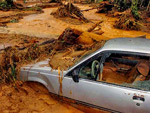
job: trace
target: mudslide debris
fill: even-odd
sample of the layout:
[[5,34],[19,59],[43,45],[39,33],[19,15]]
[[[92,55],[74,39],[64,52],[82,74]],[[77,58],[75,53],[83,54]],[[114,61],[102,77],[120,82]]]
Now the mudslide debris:
[[81,20],[85,22],[89,22],[89,20],[85,18],[81,11],[78,7],[73,5],[72,2],[70,5],[69,3],[66,5],[60,6],[57,10],[56,12],[52,12],[51,15],[55,15],[53,16],[57,18],[62,18],[66,17],[75,18]]
[[[86,54],[90,52],[92,52],[103,46],[106,40],[110,39],[108,38],[103,36],[88,32],[70,28],[66,28],[64,32],[61,34],[57,40],[53,39],[49,40],[45,38],[45,41],[39,42],[39,40],[35,38],[27,38],[31,40],[26,39],[27,36],[22,36],[21,41],[16,44],[2,49],[0,55],[1,60],[0,65],[0,80],[3,82],[15,82],[18,77],[20,71],[20,67],[21,67],[25,64],[32,63],[49,58],[51,59],[49,65],[54,69],[58,69],[59,66],[61,70],[65,70],[69,67],[75,64],[76,61]],[[20,37],[18,36],[16,35],[16,37]]]
[[97,13],[108,13],[108,11],[111,11],[114,5],[112,4],[108,1],[103,1],[102,3],[101,1],[97,9]]
[[134,18],[132,14],[130,8],[127,12],[126,10],[126,13],[121,16],[120,17],[118,21],[117,20],[114,26],[115,27],[120,29],[131,30],[141,30],[142,24],[140,24],[140,22]]

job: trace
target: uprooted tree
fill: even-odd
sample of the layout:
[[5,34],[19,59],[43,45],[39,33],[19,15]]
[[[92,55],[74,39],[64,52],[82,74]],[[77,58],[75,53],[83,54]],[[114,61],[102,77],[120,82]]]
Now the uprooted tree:
[[147,32],[148,30],[148,33],[150,29],[146,26],[149,26],[150,21],[150,0],[101,0],[100,4],[98,8],[98,13],[106,13],[111,16],[118,16],[119,18],[118,22],[117,20],[114,26],[117,28],[129,30],[142,30]]
[[58,11],[50,13],[55,16],[54,17],[58,18],[69,17],[73,18],[77,18],[85,22],[89,22],[88,19],[86,19],[79,8],[75,6],[71,3],[67,3],[69,4],[61,6],[56,10]]
[[[145,11],[150,11],[150,0],[101,0],[100,4],[101,3],[107,4],[105,2],[107,1],[108,2],[107,5],[109,3],[114,5],[114,9],[118,11],[122,11],[121,12],[126,10],[130,8],[134,17],[138,19],[139,19],[140,15],[138,12],[138,11],[142,11],[140,10]],[[107,7],[109,6],[105,6],[103,7]]]

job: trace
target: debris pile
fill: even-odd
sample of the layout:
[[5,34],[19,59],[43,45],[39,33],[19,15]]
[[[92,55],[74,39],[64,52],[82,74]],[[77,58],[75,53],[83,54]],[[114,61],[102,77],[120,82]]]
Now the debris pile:
[[119,18],[118,22],[117,20],[114,26],[116,28],[128,30],[138,30],[146,32],[150,32],[149,26],[148,28],[150,22],[149,13],[149,7],[150,1],[142,0],[144,1],[135,1],[129,0],[125,1],[121,0],[120,1],[118,0],[114,1],[110,0],[112,1],[103,1],[99,3],[99,6],[97,6],[97,13],[104,13],[108,16],[115,17]]
[[[66,28],[64,32],[61,34],[57,40],[53,39],[42,41],[42,42],[37,40],[39,39],[30,38],[30,40],[27,40],[26,37],[19,37],[22,41],[15,45],[9,46],[1,50],[0,51],[0,56],[1,60],[0,65],[0,80],[4,82],[14,82],[15,84],[15,81],[18,77],[20,69],[20,67],[26,64],[39,61],[39,60],[43,60],[47,58],[50,58],[50,66],[54,69],[58,69],[58,66],[61,70],[63,69],[64,70],[71,66],[79,59],[84,55],[94,51],[103,46],[103,45],[108,38],[101,35],[97,35],[97,34],[85,31],[81,31],[76,29]],[[92,26],[90,30],[87,31],[93,31],[95,27]]]
[[[94,43],[94,42],[98,42],[102,40],[108,40],[108,38],[104,36],[101,35],[104,33],[100,33],[102,34],[100,35],[93,33],[92,33],[85,31],[83,31],[75,29],[70,28],[66,28],[62,34],[61,34],[56,42],[55,46],[55,50],[60,50],[64,49],[63,50],[69,47],[71,47],[75,46],[76,49],[81,49],[81,45],[90,45]],[[88,31],[91,31],[89,28]],[[91,29],[93,27],[92,25]]]
[[101,1],[97,9],[97,13],[108,13],[108,11],[111,11],[114,6],[113,4],[112,4],[108,1],[103,1],[102,3]]
[[125,11],[127,12],[125,13],[121,16],[120,17],[118,21],[117,20],[114,26],[115,27],[120,29],[131,30],[141,30],[142,24],[140,24],[140,22],[134,18],[131,12],[131,10],[127,10],[129,11]]
[[[55,40],[51,40],[50,42],[49,40],[41,43],[38,43],[38,41],[27,41],[21,45],[18,46],[18,45],[6,47],[5,49],[1,50],[0,57],[1,58],[0,65],[0,80],[1,82],[5,82],[7,83],[11,82],[15,83],[17,81],[15,81],[18,77],[20,69],[21,66],[25,64],[32,63],[30,62],[41,60],[49,56],[49,55],[51,51],[53,46],[51,45],[53,44]],[[29,44],[26,44],[27,43]],[[27,46],[24,46],[25,45]]]
[[52,12],[51,15],[54,15],[55,18],[62,18],[66,17],[75,18],[81,20],[85,22],[89,22],[89,20],[85,18],[80,9],[72,4],[73,3],[69,4],[69,3],[66,5],[60,6],[57,10],[56,12]]
[[56,69],[60,68],[61,70],[65,70],[72,66],[74,63],[85,55],[95,51],[99,48],[101,48],[104,44],[106,39],[107,40],[109,39],[101,35],[99,35],[92,33],[84,31],[81,31],[76,29],[66,28],[65,30],[60,36],[56,42],[55,45],[54,50],[55,48],[55,53],[58,53],[53,55],[51,58],[50,63],[49,61],[50,66],[54,69]]

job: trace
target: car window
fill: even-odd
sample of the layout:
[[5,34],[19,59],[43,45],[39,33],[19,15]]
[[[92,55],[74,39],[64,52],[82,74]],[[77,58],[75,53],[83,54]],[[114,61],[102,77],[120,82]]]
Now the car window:
[[99,67],[101,56],[96,59],[93,59],[93,60],[87,63],[84,63],[85,65],[80,66],[79,77],[80,78],[92,80],[95,80],[96,76],[96,71],[99,71],[97,70]]
[[95,45],[95,47],[90,50],[88,50],[88,51],[84,53],[84,55],[77,59],[73,65],[69,66],[69,69],[76,65],[77,64],[81,62],[85,59],[92,55],[93,54],[99,52],[102,47],[105,43],[107,41],[104,40]]
[[132,54],[127,54],[113,53],[108,57],[106,58],[101,67],[101,71],[99,75],[100,77],[96,80],[99,81],[103,81],[109,83],[116,84],[129,87],[132,87],[144,90],[150,90],[150,61],[148,56],[144,56]]

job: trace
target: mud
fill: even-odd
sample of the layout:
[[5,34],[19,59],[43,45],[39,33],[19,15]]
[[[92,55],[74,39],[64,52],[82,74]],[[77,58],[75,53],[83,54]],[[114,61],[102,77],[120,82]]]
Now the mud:
[[[73,21],[67,18],[62,20],[54,18],[50,13],[57,10],[57,8],[47,8],[42,10],[45,12],[41,14],[37,14],[26,16],[23,19],[19,20],[19,23],[11,23],[7,24],[8,28],[0,28],[0,32],[11,33],[19,34],[23,34],[33,36],[51,38],[56,38],[68,27],[79,29],[85,31],[87,30],[93,25],[97,22],[102,20],[104,21],[101,25],[102,31],[104,32],[103,36],[110,37],[110,38],[123,37],[135,37],[143,35],[146,35],[148,39],[149,37],[150,39],[150,34],[139,31],[136,31],[132,30],[132,31],[117,29],[113,27],[113,26],[116,20],[118,20],[118,18],[108,17],[104,14],[96,14],[96,9],[88,11],[89,12],[83,12],[84,15],[88,20],[93,21],[88,23],[83,23],[75,21]],[[91,8],[87,5],[76,5],[82,10],[88,9]],[[73,23],[78,22],[75,24]],[[93,23],[91,22],[95,22]]]
[[14,11],[7,11],[9,12],[0,11],[0,26],[7,26],[7,23],[15,23],[20,22],[18,21],[24,17],[22,16],[25,16],[33,14],[37,14],[42,13],[42,10],[37,10],[36,12],[36,8],[34,12],[34,8],[30,11],[31,10],[27,11],[23,10],[22,11],[18,10]]
[[43,86],[41,84],[28,82],[29,83],[25,83],[21,86],[17,88],[14,87],[10,85],[1,85],[0,88],[0,102],[1,100],[0,108],[0,112],[3,113],[11,113],[9,112],[18,113],[61,113],[74,113],[79,112],[77,113],[82,113],[82,112],[71,106],[61,101],[53,99],[53,98],[49,93],[47,89]]

